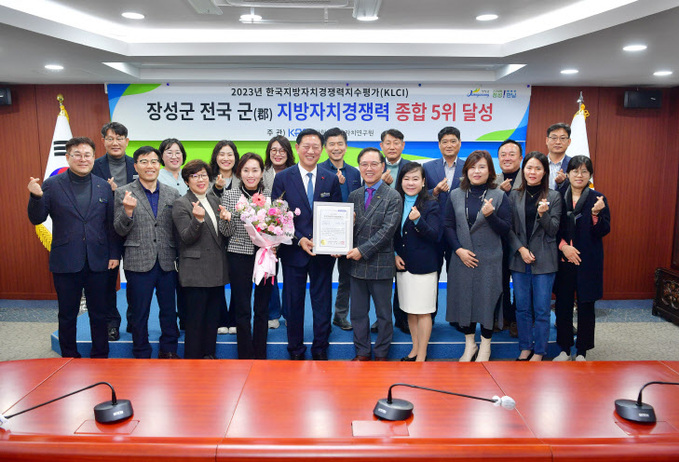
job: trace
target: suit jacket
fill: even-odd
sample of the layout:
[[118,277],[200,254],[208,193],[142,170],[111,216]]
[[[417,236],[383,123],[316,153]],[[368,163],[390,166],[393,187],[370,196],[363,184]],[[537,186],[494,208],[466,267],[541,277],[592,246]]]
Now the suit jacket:
[[[281,197],[287,201],[291,210],[300,209],[300,215],[294,217],[295,234],[292,245],[280,245],[278,255],[282,260],[282,264],[298,267],[306,266],[311,258],[299,245],[299,241],[303,236],[311,240],[313,236],[313,212],[307,198],[306,190],[297,164],[275,175],[271,198],[276,199]],[[318,165],[316,179],[314,187],[314,201],[333,202],[341,202],[341,193],[337,176],[331,172]]]
[[[346,186],[347,184],[348,193],[349,194],[355,190],[361,187],[362,181],[360,174],[360,172],[357,168],[350,165],[345,162],[344,165],[345,173],[344,171],[345,181]],[[331,162],[329,158],[327,160],[320,164],[319,165],[332,172],[336,175],[337,170]],[[347,196],[346,200],[342,197],[342,201],[348,200],[348,194]],[[341,184],[340,187],[341,190]]]
[[[572,206],[572,196],[569,188],[566,193],[564,207],[557,243],[564,239],[570,246],[571,244],[580,252],[581,264],[575,267],[577,272],[577,280],[576,289],[579,301],[592,302],[600,299],[603,295],[603,279],[604,259],[603,242],[602,238],[610,232],[610,211],[607,200],[603,194],[593,189],[585,189],[575,207]],[[590,211],[599,196],[603,196],[606,207],[600,211],[595,225]],[[561,254],[561,265],[573,265],[565,260]],[[561,284],[558,272],[555,284]]]
[[[114,226],[117,233],[125,238],[124,245],[124,269],[129,271],[144,272],[150,271],[158,260],[163,271],[174,271],[177,254],[174,236],[174,227],[172,217],[172,210],[174,202],[180,197],[176,189],[159,182],[156,184],[159,189],[159,197],[157,217],[153,215],[149,201],[138,179],[131,183],[122,187],[118,187],[115,192],[115,211]],[[130,191],[137,200],[137,205],[131,218],[126,215],[122,201],[126,191]]]
[[431,199],[416,205],[421,215],[416,224],[408,217],[401,227],[402,217],[394,235],[394,246],[397,253],[405,262],[406,270],[413,274],[426,274],[438,271],[439,267],[439,239],[440,229],[443,225],[440,214],[438,204],[435,200]]
[[550,189],[546,200],[550,203],[548,212],[541,217],[536,217],[532,233],[529,238],[526,228],[525,211],[525,199],[526,193],[514,190],[510,194],[509,198],[512,209],[512,227],[509,233],[509,243],[511,255],[509,265],[510,270],[514,271],[525,272],[526,266],[518,250],[522,246],[528,248],[535,257],[535,262],[531,266],[531,274],[544,274],[558,271],[558,258],[557,254],[558,248],[556,240],[559,228],[563,205],[563,200],[560,193]]
[[[221,205],[231,213],[233,218],[229,221],[219,219],[219,227],[220,231],[228,240],[228,252],[246,255],[254,255],[257,250],[245,228],[244,223],[240,218],[241,214],[236,209],[236,205],[243,195],[241,188],[226,190],[221,198]],[[271,191],[265,188],[262,193],[266,197],[271,197]]]
[[375,192],[367,211],[364,205],[365,186],[353,191],[349,197],[349,202],[353,202],[356,215],[354,226],[354,247],[358,248],[363,258],[357,261],[352,259],[351,276],[361,279],[377,280],[382,279],[392,279],[395,275],[395,267],[393,237],[401,221],[403,205],[402,199],[399,193],[392,189],[384,181]]
[[[175,201],[172,210],[172,218],[179,237],[179,256],[178,275],[180,284],[184,287],[216,287],[225,285],[229,282],[228,267],[225,250],[225,238],[217,230],[218,223],[212,223],[210,216],[206,213],[204,222],[199,222],[193,215],[193,205],[198,199],[190,189],[186,194]],[[217,221],[219,221],[219,199],[213,194],[207,194],[206,198],[212,209]]]
[[[567,177],[561,184],[556,184],[556,189],[561,195],[563,197],[569,188],[570,183]],[[570,161],[571,157],[566,154],[562,161],[562,169],[565,174]]]
[[[445,174],[442,157],[422,164],[425,172],[425,183],[428,190],[429,194],[433,196],[433,191],[437,184],[445,178]],[[436,198],[439,204],[440,212],[442,217],[445,210],[446,203],[450,192],[459,187],[461,177],[464,164],[464,160],[458,157],[452,184],[448,192],[439,194],[437,198]]]
[[[109,166],[109,155],[105,153],[105,155],[95,160],[92,172],[92,174],[106,180],[112,177]],[[132,183],[137,175],[134,165],[134,161],[132,157],[125,155],[127,178],[127,184]],[[120,187],[125,185],[116,185]]]
[[28,206],[28,216],[32,224],[37,225],[43,223],[49,215],[52,220],[52,240],[49,258],[49,270],[54,273],[74,273],[83,270],[86,261],[92,271],[107,271],[109,259],[119,260],[121,251],[120,246],[120,239],[113,230],[113,196],[109,183],[95,176],[91,175],[92,195],[87,211],[84,216],[78,211],[76,199],[67,171],[46,180],[42,186],[43,195],[40,199],[31,195]]
[[[519,169],[519,170],[513,184],[512,190],[519,189],[522,184],[522,180],[521,169]],[[500,171],[496,178],[496,182],[495,183],[497,187],[505,180],[504,172]],[[509,192],[504,194],[509,195]],[[511,194],[511,189],[510,192]]]

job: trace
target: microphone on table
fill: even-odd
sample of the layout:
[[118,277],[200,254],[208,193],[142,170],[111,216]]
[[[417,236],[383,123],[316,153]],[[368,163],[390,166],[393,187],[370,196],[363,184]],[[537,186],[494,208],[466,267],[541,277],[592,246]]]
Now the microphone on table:
[[653,384],[668,385],[679,385],[679,383],[673,382],[652,381],[647,383],[640,389],[637,401],[625,399],[621,399],[615,400],[615,405],[616,413],[622,418],[630,421],[646,423],[656,423],[656,416],[653,407],[650,405],[642,402],[642,393],[645,387]]
[[403,383],[396,383],[389,387],[387,399],[379,399],[373,411],[374,415],[381,419],[395,421],[405,420],[411,416],[414,407],[412,403],[406,400],[398,399],[392,399],[392,389],[397,386],[402,386],[468,398],[490,402],[497,407],[502,407],[509,410],[513,410],[516,405],[515,401],[511,397],[507,396],[488,398],[479,397],[457,393],[414,385]]
[[133,416],[133,409],[130,401],[124,399],[118,400],[116,396],[114,388],[107,382],[99,382],[83,388],[24,410],[11,415],[4,416],[0,413],[0,427],[7,423],[9,419],[62,399],[94,387],[100,385],[106,385],[111,389],[112,395],[112,400],[100,403],[94,407],[95,420],[99,423],[109,424],[110,423],[116,423],[129,418]]

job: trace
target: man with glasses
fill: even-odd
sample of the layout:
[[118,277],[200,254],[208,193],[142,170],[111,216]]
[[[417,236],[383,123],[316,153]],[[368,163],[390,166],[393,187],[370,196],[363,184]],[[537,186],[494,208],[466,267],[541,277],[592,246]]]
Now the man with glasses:
[[558,123],[550,126],[547,130],[547,134],[546,143],[548,151],[549,169],[550,167],[549,178],[549,187],[559,192],[564,195],[568,187],[569,182],[565,173],[571,158],[565,154],[571,142],[570,136],[571,134],[571,129],[569,125],[564,123]]
[[160,151],[150,146],[143,146],[135,151],[133,156],[138,179],[127,185],[116,189],[114,226],[117,233],[125,238],[123,255],[129,305],[132,317],[133,355],[137,358],[151,358],[152,350],[148,338],[148,320],[154,288],[159,308],[159,317],[161,332],[158,357],[162,359],[176,359],[180,357],[176,353],[179,334],[176,311],[175,294],[177,279],[175,260],[177,255],[173,231],[172,207],[179,194],[175,189],[157,181],[160,169]]
[[376,148],[365,148],[359,153],[358,160],[360,172],[365,185],[349,194],[349,201],[354,203],[355,218],[354,231],[354,248],[349,251],[346,258],[352,261],[351,272],[351,321],[354,331],[354,342],[356,353],[354,361],[371,361],[371,347],[369,313],[371,295],[374,302],[378,327],[378,336],[375,343],[374,351],[375,361],[386,361],[391,343],[393,331],[391,297],[393,280],[396,273],[394,254],[393,238],[400,222],[403,209],[401,195],[386,184],[382,177],[385,160],[384,156]]
[[[123,186],[133,181],[135,175],[134,162],[132,158],[125,155],[129,141],[127,128],[122,124],[115,122],[111,122],[104,125],[101,130],[102,140],[106,149],[106,154],[95,160],[92,174],[109,182],[113,191],[119,186]],[[110,269],[107,290],[107,324],[109,341],[115,341],[120,339],[119,331],[121,318],[116,305],[116,291],[119,268]],[[128,332],[131,332],[130,325],[130,316],[128,316]]]
[[81,295],[84,289],[88,302],[88,312],[92,342],[91,358],[107,358],[109,350],[106,320],[106,291],[108,271],[117,268],[120,258],[120,240],[113,230],[113,194],[110,186],[106,181],[91,174],[93,166],[95,146],[91,138],[73,138],[66,143],[68,171],[46,179],[41,188],[38,178],[31,178],[28,187],[31,194],[28,206],[28,215],[32,224],[37,225],[45,221],[49,215],[52,219],[53,235],[49,259],[49,268],[52,273],[58,300],[59,341],[62,357],[81,357],[77,350],[76,331]]
[[323,135],[314,129],[305,129],[298,134],[295,147],[298,154],[299,163],[277,174],[274,180],[272,191],[272,198],[282,198],[287,201],[292,211],[299,208],[300,214],[294,217],[295,233],[292,245],[279,246],[278,254],[282,262],[284,281],[283,293],[288,311],[287,316],[288,351],[292,360],[303,360],[306,349],[304,342],[304,317],[307,275],[310,282],[310,294],[313,317],[313,331],[314,335],[311,351],[313,360],[327,360],[328,341],[331,328],[332,300],[332,273],[334,265],[334,258],[328,255],[314,255],[313,250],[313,204],[318,201],[331,202],[342,202],[342,197],[338,177],[332,172],[317,165],[323,148]]

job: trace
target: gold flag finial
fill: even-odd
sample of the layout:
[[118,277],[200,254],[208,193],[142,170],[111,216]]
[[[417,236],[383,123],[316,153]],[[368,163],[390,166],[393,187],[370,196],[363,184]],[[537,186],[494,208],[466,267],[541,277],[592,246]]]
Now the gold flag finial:
[[60,114],[58,115],[64,115],[70,123],[70,119],[64,105],[63,106],[64,98],[62,94],[58,94],[57,97],[57,101],[59,102],[60,110]]

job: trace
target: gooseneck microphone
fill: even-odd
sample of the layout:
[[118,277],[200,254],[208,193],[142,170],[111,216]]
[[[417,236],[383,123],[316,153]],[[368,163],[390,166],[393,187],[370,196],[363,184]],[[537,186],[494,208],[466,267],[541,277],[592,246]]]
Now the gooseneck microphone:
[[383,420],[399,421],[409,418],[414,408],[413,404],[406,400],[392,398],[392,389],[397,386],[402,386],[429,391],[452,395],[467,398],[490,402],[496,407],[500,406],[509,410],[513,410],[516,405],[515,401],[509,396],[495,396],[492,398],[486,398],[469,395],[441,390],[403,383],[396,383],[389,387],[387,399],[379,399],[373,411],[374,415]]
[[650,405],[642,402],[642,392],[647,386],[656,384],[665,385],[679,385],[679,383],[674,382],[652,381],[643,385],[639,392],[637,400],[618,399],[615,402],[616,413],[624,419],[631,421],[646,423],[656,423],[656,416],[653,407]]
[[0,413],[0,427],[9,419],[65,398],[100,385],[106,385],[111,389],[112,395],[112,400],[100,403],[94,407],[95,420],[100,423],[115,423],[126,419],[132,417],[133,413],[131,402],[128,400],[118,400],[116,396],[114,388],[107,382],[99,382],[94,384],[29,408],[11,415],[3,416]]

